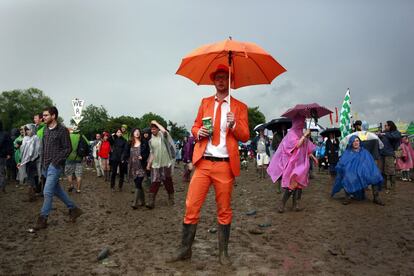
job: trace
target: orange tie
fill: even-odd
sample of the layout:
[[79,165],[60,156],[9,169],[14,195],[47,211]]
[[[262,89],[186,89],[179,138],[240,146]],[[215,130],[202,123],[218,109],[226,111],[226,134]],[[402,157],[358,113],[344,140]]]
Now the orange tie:
[[213,135],[212,140],[212,145],[216,146],[220,144],[220,140],[221,124],[221,107],[224,100],[220,100],[218,105],[216,111],[214,123]]

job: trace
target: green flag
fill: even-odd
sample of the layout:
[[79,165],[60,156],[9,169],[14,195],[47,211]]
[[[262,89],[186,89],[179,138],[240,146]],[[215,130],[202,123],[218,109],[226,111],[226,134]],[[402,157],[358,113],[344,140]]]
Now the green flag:
[[341,138],[343,138],[352,132],[352,125],[351,120],[352,116],[351,109],[350,90],[348,89],[345,95],[340,114],[340,122]]

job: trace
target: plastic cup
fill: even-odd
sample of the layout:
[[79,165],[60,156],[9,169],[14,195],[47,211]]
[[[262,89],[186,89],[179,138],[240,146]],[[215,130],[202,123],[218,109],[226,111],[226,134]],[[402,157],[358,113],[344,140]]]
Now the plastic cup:
[[212,118],[210,117],[204,117],[203,119],[202,117],[203,126],[209,131],[210,135],[212,134],[213,130],[212,122]]

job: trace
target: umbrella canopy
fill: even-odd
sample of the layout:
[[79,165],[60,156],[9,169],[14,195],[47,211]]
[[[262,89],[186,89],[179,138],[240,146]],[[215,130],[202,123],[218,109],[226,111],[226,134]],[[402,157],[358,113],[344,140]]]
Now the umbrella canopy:
[[265,128],[265,124],[263,123],[256,125],[253,130],[258,132],[258,131],[266,129]]
[[339,128],[328,128],[324,130],[319,134],[324,137],[329,137],[330,132],[331,133],[334,133],[335,137],[341,137],[341,132]]
[[266,123],[265,127],[273,132],[275,132],[282,129],[282,126],[285,126],[285,130],[291,128],[292,124],[292,120],[289,118],[282,117],[280,118],[274,119],[267,123]]
[[298,104],[294,107],[289,109],[284,113],[281,115],[284,117],[293,118],[297,115],[301,115],[307,118],[320,118],[329,114],[334,113],[327,108],[316,103],[311,103],[313,104]]
[[279,75],[287,70],[277,62],[273,57],[260,47],[254,43],[234,41],[232,38],[219,42],[202,46],[189,54],[183,58],[180,66],[176,73],[188,78],[193,81],[198,85],[214,85],[213,81],[209,75],[216,70],[219,65],[226,65],[231,67],[231,88],[235,89],[246,86],[262,84],[269,84]]

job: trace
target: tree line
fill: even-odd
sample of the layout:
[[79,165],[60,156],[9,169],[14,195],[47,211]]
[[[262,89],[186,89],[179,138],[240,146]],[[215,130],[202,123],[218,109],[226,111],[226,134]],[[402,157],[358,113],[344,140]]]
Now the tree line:
[[[96,133],[100,133],[103,131],[113,132],[123,124],[127,124],[129,128],[136,127],[143,129],[149,126],[152,120],[156,120],[170,131],[172,138],[176,140],[181,140],[188,134],[188,130],[184,126],[170,120],[168,120],[157,114],[150,112],[146,113],[140,117],[126,116],[113,117],[109,115],[108,110],[103,106],[91,105],[86,106],[82,113],[83,119],[78,126],[80,130],[88,139],[93,139]],[[3,91],[0,95],[0,119],[3,123],[4,129],[9,130],[13,128],[18,128],[23,125],[33,121],[33,115],[42,111],[43,108],[54,104],[51,98],[44,94],[42,90],[35,88],[30,88],[22,90],[18,89],[9,91]],[[256,125],[265,122],[265,118],[264,113],[260,112],[259,107],[249,107],[248,110],[250,134],[252,138],[256,135],[253,130]],[[70,124],[74,125],[73,120]]]

